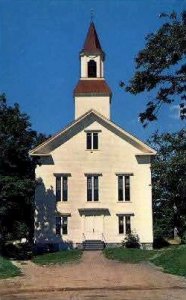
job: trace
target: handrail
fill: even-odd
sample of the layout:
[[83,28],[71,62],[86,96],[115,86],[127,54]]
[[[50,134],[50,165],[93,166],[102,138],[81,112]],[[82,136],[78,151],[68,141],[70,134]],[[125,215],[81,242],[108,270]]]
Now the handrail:
[[84,233],[81,235],[83,235],[83,239],[85,242],[86,238],[86,237]]
[[106,242],[106,240],[104,234],[102,232],[102,238],[104,242],[105,244]]

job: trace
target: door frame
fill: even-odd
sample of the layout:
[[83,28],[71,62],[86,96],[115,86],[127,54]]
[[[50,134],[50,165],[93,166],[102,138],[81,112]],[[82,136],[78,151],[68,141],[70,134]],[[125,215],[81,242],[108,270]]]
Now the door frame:
[[[83,215],[83,234],[85,239],[94,240],[103,239],[103,237],[102,237],[104,233],[104,214],[96,215],[98,214],[90,214],[86,215]],[[86,218],[87,218],[91,217],[92,219],[92,234],[90,230],[90,234],[86,229]],[[96,217],[100,217],[101,223],[101,227],[102,227],[100,231],[100,232],[95,231],[95,227]]]

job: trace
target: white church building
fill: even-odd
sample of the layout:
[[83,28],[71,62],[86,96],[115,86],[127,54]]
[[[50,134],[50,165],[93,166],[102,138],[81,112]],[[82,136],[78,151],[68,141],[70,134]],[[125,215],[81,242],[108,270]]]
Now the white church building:
[[126,236],[131,232],[138,234],[141,245],[145,248],[151,248],[153,242],[151,176],[151,157],[157,153],[142,141],[130,134],[110,120],[110,110],[112,93],[104,78],[104,67],[105,55],[101,47],[94,23],[91,22],[80,57],[80,79],[74,90],[75,114],[75,119],[62,130],[34,149],[30,151],[30,155],[38,157],[41,163],[36,169],[37,185],[35,195],[35,245],[47,244],[56,245],[60,248],[70,245],[74,247],[96,248],[96,245],[103,246],[111,246],[120,245]]

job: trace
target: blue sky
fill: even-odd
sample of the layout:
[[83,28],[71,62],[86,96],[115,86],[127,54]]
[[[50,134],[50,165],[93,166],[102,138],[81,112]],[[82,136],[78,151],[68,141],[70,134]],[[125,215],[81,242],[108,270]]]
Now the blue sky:
[[61,129],[74,119],[74,111],[73,90],[79,78],[79,52],[83,45],[90,21],[90,12],[93,8],[95,16],[94,21],[102,47],[106,54],[105,69],[105,77],[113,92],[112,105],[112,120],[129,132],[145,140],[156,130],[172,132],[183,127],[183,122],[178,120],[176,108],[165,107],[160,114],[159,121],[151,124],[145,130],[138,121],[138,113],[143,111],[147,97],[146,93],[133,96],[124,92],[119,86],[120,79],[126,81],[132,76],[134,69],[134,58],[140,49],[144,47],[146,35],[157,30],[162,23],[162,19],[157,18],[160,12],[169,12],[173,10],[179,12],[186,8],[186,0],[126,0],[121,1],[115,0],[101,0],[97,1],[79,0],[0,0],[0,92],[5,92],[10,105],[17,101],[20,105],[22,110],[30,116],[33,128],[43,133],[52,134]]

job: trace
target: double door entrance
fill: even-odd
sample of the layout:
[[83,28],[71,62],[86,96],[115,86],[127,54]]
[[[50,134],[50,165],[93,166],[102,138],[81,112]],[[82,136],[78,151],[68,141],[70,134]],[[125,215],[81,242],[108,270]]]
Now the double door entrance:
[[86,215],[84,221],[84,232],[86,240],[102,240],[103,232],[103,215]]

